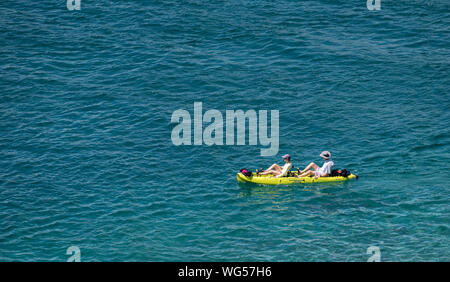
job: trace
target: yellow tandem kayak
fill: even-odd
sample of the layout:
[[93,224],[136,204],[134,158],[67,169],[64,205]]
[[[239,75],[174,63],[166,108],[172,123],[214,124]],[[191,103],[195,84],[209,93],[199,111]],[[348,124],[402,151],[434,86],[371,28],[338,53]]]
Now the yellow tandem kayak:
[[346,181],[352,179],[357,178],[357,175],[351,174],[347,177],[340,176],[330,177],[321,177],[316,179],[313,177],[303,177],[299,178],[295,177],[283,177],[277,178],[271,175],[261,175],[257,176],[255,172],[251,177],[248,177],[239,172],[237,175],[237,181],[243,183],[249,183],[271,185],[286,185],[293,184],[314,183],[331,182]]

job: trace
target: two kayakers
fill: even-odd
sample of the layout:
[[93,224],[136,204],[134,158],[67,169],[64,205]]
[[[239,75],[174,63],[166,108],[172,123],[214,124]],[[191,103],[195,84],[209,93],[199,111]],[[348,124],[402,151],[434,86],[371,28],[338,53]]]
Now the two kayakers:
[[[320,155],[324,160],[324,164],[320,167],[312,161],[304,170],[297,169],[299,174],[295,177],[300,177],[313,176],[316,178],[329,176],[334,165],[334,163],[331,159],[331,153],[328,151],[323,151]],[[291,158],[289,154],[287,154],[282,156],[285,162],[284,166],[282,168],[279,164],[274,164],[267,169],[262,171],[256,170],[258,175],[264,175],[271,174],[278,178],[285,176],[290,171],[292,167]]]
[[259,175],[263,175],[272,174],[277,178],[285,176],[291,169],[292,167],[291,158],[289,154],[286,154],[282,156],[282,157],[285,162],[284,166],[282,168],[279,164],[274,164],[268,168],[268,169],[261,172],[257,170],[257,174]]
[[304,170],[300,170],[297,167],[298,173],[297,177],[313,176],[316,178],[322,177],[329,176],[334,165],[334,162],[330,159],[332,154],[328,151],[323,151],[320,155],[324,160],[324,164],[320,167],[312,161]]

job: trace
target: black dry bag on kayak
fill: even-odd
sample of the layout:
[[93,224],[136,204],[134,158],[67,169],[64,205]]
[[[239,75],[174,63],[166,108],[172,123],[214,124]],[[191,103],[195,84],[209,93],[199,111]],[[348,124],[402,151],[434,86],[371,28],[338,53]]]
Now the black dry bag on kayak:
[[351,173],[351,172],[345,169],[340,170],[336,169],[335,169],[331,171],[330,176],[333,177],[339,176],[348,177]]
[[248,177],[252,176],[252,172],[250,170],[244,169],[240,169],[240,171],[243,175]]

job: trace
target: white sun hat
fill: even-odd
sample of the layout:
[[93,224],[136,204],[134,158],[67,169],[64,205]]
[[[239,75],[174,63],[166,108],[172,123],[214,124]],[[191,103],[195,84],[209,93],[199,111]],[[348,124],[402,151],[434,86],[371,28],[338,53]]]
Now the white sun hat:
[[329,159],[331,158],[331,153],[328,151],[324,151],[319,155],[322,157],[328,160]]

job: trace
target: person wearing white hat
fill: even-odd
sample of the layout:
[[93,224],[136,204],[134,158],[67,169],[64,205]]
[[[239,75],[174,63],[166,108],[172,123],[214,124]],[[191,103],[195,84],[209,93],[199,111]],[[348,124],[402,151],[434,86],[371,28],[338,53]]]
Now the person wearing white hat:
[[277,164],[274,164],[266,170],[261,172],[257,170],[256,171],[258,175],[261,175],[272,174],[277,178],[285,176],[287,173],[292,167],[291,158],[289,154],[286,154],[282,156],[282,157],[286,163],[284,163],[286,164],[282,167]]
[[332,154],[328,151],[324,151],[319,155],[324,159],[324,163],[322,167],[320,167],[312,161],[304,170],[298,170],[299,173],[297,177],[314,176],[315,178],[324,177],[330,175],[332,169],[334,165],[334,162],[330,159]]

